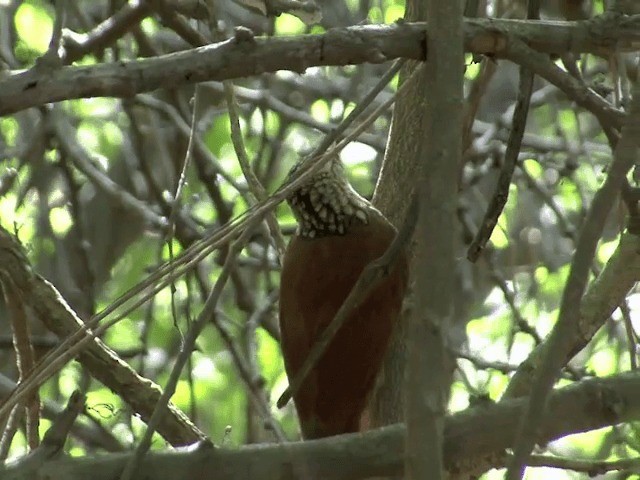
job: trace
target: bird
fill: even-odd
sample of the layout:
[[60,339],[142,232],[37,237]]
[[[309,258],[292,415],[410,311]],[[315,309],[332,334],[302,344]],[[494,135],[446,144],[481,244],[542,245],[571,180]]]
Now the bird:
[[[349,182],[345,169],[338,155],[334,155],[307,181],[289,195],[287,201],[297,222],[297,228],[284,253],[280,281],[279,318],[282,354],[286,373],[290,381],[295,377],[316,341],[332,320],[367,265],[384,254],[398,233],[387,218],[367,200],[356,192]],[[292,394],[303,439],[313,439],[361,431],[361,421],[401,310],[408,274],[407,257],[403,247],[402,254],[383,281],[370,292],[364,301],[353,309],[301,386]],[[299,168],[300,162],[291,169],[290,176]]]

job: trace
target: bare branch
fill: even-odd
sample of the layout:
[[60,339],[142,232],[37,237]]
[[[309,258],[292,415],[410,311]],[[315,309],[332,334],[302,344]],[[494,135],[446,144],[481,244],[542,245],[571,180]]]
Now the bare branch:
[[[213,449],[204,444],[199,447],[175,451],[151,452],[142,460],[141,467],[149,478],[164,478],[183,479],[223,477],[228,480],[292,478],[292,464],[304,464],[322,480],[346,480],[403,473],[405,428],[401,425],[394,425],[362,434],[351,434],[318,440],[283,444],[255,445],[229,449],[225,448]],[[549,400],[549,408],[541,424],[537,440],[542,443],[571,434],[640,419],[640,398],[637,394],[640,383],[638,374],[625,374],[605,379],[591,379],[554,391]],[[470,457],[503,450],[510,446],[526,399],[515,399],[498,404],[483,405],[446,418],[444,453],[446,468],[451,472],[461,469]],[[74,458],[62,455],[39,465],[28,464],[24,459],[0,468],[3,480],[29,480],[46,471],[49,480],[105,480],[117,478],[131,454],[87,458]],[[492,466],[501,467],[500,462]]]
[[[32,71],[15,74],[0,82],[0,116],[30,107],[63,100],[101,96],[127,97],[161,88],[173,89],[181,85],[209,80],[226,80],[282,70],[304,72],[308,67],[324,65],[350,65],[368,62],[381,63],[397,58],[424,59],[423,41],[426,30],[425,23],[399,23],[392,25],[366,25],[335,29],[323,34],[268,38],[254,38],[245,42],[241,36],[226,41],[186,51],[143,60],[77,67],[63,67],[53,72],[40,73]],[[598,19],[588,22],[533,22],[493,19],[466,19],[465,24],[465,47],[467,51],[501,56],[508,55],[508,36],[515,36],[535,50],[546,53],[564,53],[568,48],[575,53],[592,53],[636,50],[640,44],[640,16]]]
[[[19,291],[24,303],[30,306],[49,329],[61,338],[65,338],[82,331],[85,338],[89,335],[83,329],[83,323],[51,284],[35,274],[24,256],[15,238],[5,230],[0,228],[0,264],[3,278],[9,277]],[[161,393],[159,387],[149,380],[142,378],[98,339],[94,338],[87,342],[85,349],[78,357],[79,361],[85,365],[95,378],[116,392],[144,419],[148,419]],[[173,445],[185,445],[206,437],[174,405],[170,405],[170,415],[166,415],[158,428],[159,432]]]

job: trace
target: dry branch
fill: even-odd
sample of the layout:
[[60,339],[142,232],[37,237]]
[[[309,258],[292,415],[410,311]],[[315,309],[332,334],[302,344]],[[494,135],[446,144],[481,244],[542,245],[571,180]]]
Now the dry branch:
[[[400,424],[362,434],[345,435],[321,440],[290,443],[246,446],[236,449],[212,449],[203,444],[197,449],[163,452],[151,452],[143,459],[140,467],[146,478],[196,479],[221,478],[228,480],[249,478],[254,479],[292,478],[292,464],[306,463],[312,471],[325,480],[366,478],[375,475],[402,474],[404,455],[404,427]],[[571,434],[640,419],[640,377],[636,374],[624,374],[606,379],[591,379],[554,391],[550,398],[548,411],[540,426],[540,436],[536,439],[542,443]],[[498,404],[477,407],[447,418],[445,429],[445,464],[450,473],[463,468],[467,459],[510,447],[525,402],[522,398]],[[19,460],[5,470],[0,467],[0,475],[3,480],[25,480],[38,477],[39,473],[46,472],[48,480],[78,480],[88,478],[103,480],[117,478],[131,453],[88,458],[61,456],[35,464]]]
[[[19,291],[25,306],[29,307],[51,332],[63,339],[79,331],[83,326],[83,322],[60,295],[56,288],[34,272],[16,239],[0,226],[0,279],[11,278],[15,289]],[[148,421],[161,394],[160,388],[154,383],[140,376],[99,339],[91,339],[77,359],[87,368],[91,375],[120,396],[144,421]],[[176,446],[190,444],[205,437],[178,408],[170,403],[168,414],[164,416],[157,430],[169,443]]]
[[[425,59],[423,47],[427,28],[425,23],[398,23],[390,25],[366,25],[332,29],[323,34],[268,38],[253,38],[244,30],[234,38],[223,42],[148,59],[126,62],[122,61],[91,66],[68,66],[51,70],[35,69],[12,75],[0,82],[0,115],[6,115],[30,107],[64,100],[102,96],[127,97],[161,88],[173,89],[181,85],[211,80],[223,80],[245,77],[280,70],[303,72],[309,67],[323,65],[348,65],[364,63],[381,63],[397,58]],[[558,54],[569,52],[580,53],[603,53],[631,51],[640,49],[640,15],[599,17],[587,22],[548,22],[489,19],[466,19],[464,27],[465,47],[469,52],[500,56],[504,54],[509,36],[517,37],[539,52]]]

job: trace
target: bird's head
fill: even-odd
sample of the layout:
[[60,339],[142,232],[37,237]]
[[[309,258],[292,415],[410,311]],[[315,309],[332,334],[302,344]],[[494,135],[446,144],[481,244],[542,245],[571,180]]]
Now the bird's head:
[[[355,223],[368,223],[368,218],[366,210],[370,203],[355,191],[349,182],[343,165],[338,155],[333,155],[319,170],[311,176],[286,199],[289,204],[299,225],[298,235],[308,238],[331,235],[344,235],[349,227]],[[289,171],[289,178],[294,178],[301,167],[306,162],[300,161]]]

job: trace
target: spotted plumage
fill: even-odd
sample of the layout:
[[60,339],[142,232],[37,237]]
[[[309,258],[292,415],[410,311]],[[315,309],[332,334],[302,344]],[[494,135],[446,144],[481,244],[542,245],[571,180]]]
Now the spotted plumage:
[[344,235],[354,224],[367,224],[369,220],[368,210],[373,208],[369,202],[358,194],[349,183],[346,177],[343,165],[337,157],[327,162],[320,171],[313,176],[309,181],[294,192],[288,200],[298,223],[298,235],[304,238],[313,238],[331,235]]

